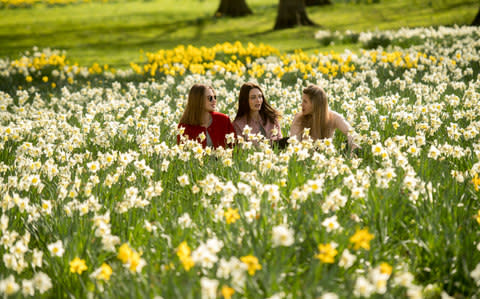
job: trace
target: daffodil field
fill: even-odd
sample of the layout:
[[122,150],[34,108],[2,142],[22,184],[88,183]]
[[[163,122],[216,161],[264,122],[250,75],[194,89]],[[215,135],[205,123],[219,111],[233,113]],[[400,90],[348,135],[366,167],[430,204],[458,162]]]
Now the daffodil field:
[[[387,46],[354,52],[305,54],[302,50],[288,55],[264,44],[223,43],[211,48],[187,46],[145,54],[142,61],[122,70],[99,63],[89,67],[70,63],[66,52],[37,48],[14,59],[0,59],[0,294],[5,297],[66,298],[451,298],[471,298],[480,296],[480,29],[473,27],[442,27],[400,30]],[[189,89],[195,82],[213,85],[218,97],[217,109],[234,119],[240,85],[248,81],[259,82],[269,103],[282,113],[281,125],[284,136],[288,136],[290,123],[300,108],[302,89],[311,83],[321,85],[328,94],[331,109],[343,114],[353,128],[355,140],[363,148],[352,155],[345,147],[345,137],[338,132],[333,139],[318,141],[290,139],[287,149],[271,148],[268,142],[253,134],[228,149],[203,148],[193,140],[177,145],[177,124],[185,106]],[[365,43],[379,32],[358,35]],[[394,36],[392,32],[382,32],[382,37]]]

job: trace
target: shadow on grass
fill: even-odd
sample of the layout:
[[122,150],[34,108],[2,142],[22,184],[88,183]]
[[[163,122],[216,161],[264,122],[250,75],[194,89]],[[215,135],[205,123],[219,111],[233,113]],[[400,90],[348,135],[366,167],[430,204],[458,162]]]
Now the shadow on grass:
[[[455,3],[447,3],[449,2],[440,4],[440,7],[432,7],[435,12],[441,12],[450,11],[453,9],[464,7],[467,3],[459,3],[461,2]],[[478,1],[474,4],[473,2],[472,5],[472,10],[478,10],[478,9],[480,2]]]
[[263,31],[256,32],[249,34],[245,35],[248,37],[261,37],[275,32],[275,30],[273,30],[273,26],[272,24],[272,29],[270,29]]
[[[53,44],[47,41],[45,45],[37,44],[39,49],[48,48],[58,49],[67,51],[67,57],[70,57],[73,52],[103,52],[107,53],[112,51],[133,52],[137,52],[142,49],[146,52],[150,52],[154,53],[162,49],[170,49],[179,45],[179,41],[174,39],[170,38],[168,33],[174,33],[177,29],[170,27],[149,38],[142,38],[134,40],[131,33],[129,36],[122,35],[121,37],[107,40],[97,41],[81,41],[75,44]],[[215,33],[208,33],[208,42],[205,42],[204,33],[205,25],[200,24],[196,25],[196,30],[190,37],[182,38],[181,44],[197,46],[213,46],[219,43],[223,43],[227,41],[233,42],[237,40],[227,33],[223,32]],[[32,48],[28,46],[21,46],[17,45],[3,45],[0,51],[0,56],[18,57],[22,53]],[[130,64],[115,63],[115,67],[127,66]],[[140,60],[140,53],[137,58],[133,62],[145,62]],[[58,37],[59,41],[64,37]],[[256,42],[253,38],[252,42]]]
[[34,37],[37,39],[54,39],[60,35],[69,35],[76,34],[81,35],[100,34],[118,34],[127,33],[146,32],[154,30],[160,30],[160,34],[171,33],[190,27],[195,27],[195,35],[200,37],[206,26],[216,23],[217,18],[213,16],[205,16],[187,20],[182,20],[170,23],[157,23],[155,22],[143,25],[132,25],[124,24],[112,27],[96,26],[82,27],[79,23],[79,26],[75,28],[70,28],[66,29],[53,27],[51,32],[31,33],[17,33],[13,30],[6,34],[0,34],[0,40],[7,41],[25,40]]

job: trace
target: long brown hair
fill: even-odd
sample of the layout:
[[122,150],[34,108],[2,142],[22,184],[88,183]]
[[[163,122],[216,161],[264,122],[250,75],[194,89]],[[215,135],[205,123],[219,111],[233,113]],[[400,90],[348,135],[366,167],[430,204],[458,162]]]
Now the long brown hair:
[[247,82],[242,85],[240,89],[239,98],[239,103],[237,112],[235,120],[246,115],[248,123],[250,119],[249,92],[253,89],[258,89],[261,94],[263,99],[261,107],[259,113],[262,119],[264,125],[269,121],[274,124],[276,123],[279,116],[279,112],[274,109],[266,100],[262,90],[259,85],[251,82]]
[[313,106],[313,111],[311,115],[302,116],[301,123],[303,128],[310,128],[310,136],[314,139],[320,139],[329,138],[327,129],[330,121],[330,116],[327,96],[325,92],[321,87],[314,85],[310,85],[304,89],[303,93],[308,96]]
[[203,84],[194,84],[191,88],[188,95],[188,100],[183,114],[180,120],[180,123],[191,125],[201,125],[202,119],[201,120],[203,110],[204,110],[205,101],[204,97],[207,89],[211,89],[214,94],[216,93],[213,88],[207,85]]

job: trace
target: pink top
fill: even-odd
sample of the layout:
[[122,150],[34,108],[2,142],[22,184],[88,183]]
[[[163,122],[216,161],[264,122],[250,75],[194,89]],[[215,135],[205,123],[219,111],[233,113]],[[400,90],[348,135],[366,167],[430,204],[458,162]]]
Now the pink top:
[[[352,136],[348,135],[351,128],[348,122],[344,118],[343,116],[338,113],[334,111],[330,110],[330,117],[331,117],[327,131],[328,138],[332,138],[334,135],[336,129],[339,129],[347,138],[349,146],[353,146],[354,149],[357,145],[353,143]],[[300,119],[302,112],[296,114],[292,123],[290,130],[290,136],[296,136],[298,140],[302,140],[303,128],[301,124]]]
[[233,122],[233,126],[237,135],[238,136],[242,136],[245,140],[247,136],[244,136],[243,131],[247,124],[251,129],[251,134],[255,134],[259,133],[262,134],[262,127],[264,131],[267,139],[274,140],[278,140],[282,138],[281,128],[277,122],[273,123],[268,120],[265,125],[258,121],[251,120],[247,123],[247,116],[245,115],[239,118],[238,118]]

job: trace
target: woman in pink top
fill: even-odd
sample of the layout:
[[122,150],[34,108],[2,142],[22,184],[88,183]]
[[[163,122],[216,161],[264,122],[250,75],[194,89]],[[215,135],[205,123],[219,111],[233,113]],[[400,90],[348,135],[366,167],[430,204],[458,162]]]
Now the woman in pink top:
[[342,115],[329,109],[327,96],[325,92],[321,87],[314,85],[310,85],[303,90],[302,101],[302,111],[296,114],[292,123],[290,130],[290,136],[296,136],[298,140],[302,139],[303,132],[306,127],[310,129],[309,135],[313,140],[329,138],[332,138],[335,132],[335,129],[339,129],[342,133],[346,135],[349,149],[352,150],[359,147],[357,144],[353,143],[353,137],[349,134],[351,127]]
[[282,137],[281,129],[278,122],[279,114],[275,109],[268,104],[259,85],[249,82],[242,85],[239,96],[239,104],[236,117],[233,122],[233,126],[237,135],[247,139],[247,136],[244,135],[244,129],[247,124],[251,129],[250,134],[257,134],[259,133],[267,139],[274,141],[281,139]]

